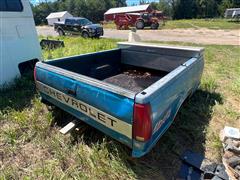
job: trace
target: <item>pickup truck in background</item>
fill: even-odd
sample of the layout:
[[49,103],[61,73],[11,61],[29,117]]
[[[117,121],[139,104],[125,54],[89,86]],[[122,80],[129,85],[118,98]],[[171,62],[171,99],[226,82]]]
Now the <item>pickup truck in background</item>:
[[54,30],[61,36],[65,35],[66,34],[71,34],[80,35],[85,38],[91,37],[95,37],[98,38],[101,36],[103,36],[103,27],[99,24],[93,24],[92,22],[85,18],[77,17],[70,17],[72,18],[68,18],[61,22],[55,22],[54,25]]
[[118,48],[106,51],[99,52],[69,57],[43,62],[37,62],[35,69],[35,77],[36,85],[40,93],[42,100],[56,106],[97,129],[126,145],[131,148],[133,157],[140,157],[148,153],[172,123],[179,109],[186,98],[193,94],[199,86],[204,64],[203,56],[204,48],[164,46],[135,43],[129,43],[118,43]]

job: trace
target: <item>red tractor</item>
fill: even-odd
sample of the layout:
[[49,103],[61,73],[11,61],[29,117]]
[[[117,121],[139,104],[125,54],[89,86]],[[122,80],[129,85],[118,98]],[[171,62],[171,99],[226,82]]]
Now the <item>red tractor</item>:
[[160,24],[160,21],[162,21],[164,25],[164,17],[160,11],[154,11],[151,13],[146,12],[144,13],[134,13],[118,14],[115,16],[115,20],[114,21],[117,27],[117,29],[127,29],[130,27],[135,27],[138,29],[143,29],[146,27],[151,27],[151,29],[158,29]]

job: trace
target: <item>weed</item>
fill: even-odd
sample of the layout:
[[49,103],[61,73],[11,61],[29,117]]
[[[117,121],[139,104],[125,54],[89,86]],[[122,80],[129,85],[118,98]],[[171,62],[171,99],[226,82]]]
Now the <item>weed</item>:
[[[144,157],[139,159],[134,159],[130,158],[130,150],[124,146],[110,138],[93,128],[89,128],[83,133],[74,132],[65,136],[61,135],[58,131],[60,127],[59,119],[65,122],[70,118],[66,113],[53,109],[49,111],[45,105],[40,102],[38,93],[35,90],[35,86],[33,80],[27,77],[22,78],[15,81],[14,85],[0,91],[0,179],[112,179],[142,179],[146,178],[159,179],[169,179],[176,174],[180,165],[179,156],[185,149],[191,149],[197,152],[203,153],[210,159],[216,161],[220,160],[220,156],[221,144],[218,137],[220,130],[226,125],[240,127],[239,88],[239,80],[240,74],[239,67],[239,47],[233,46],[205,46],[205,67],[200,88],[183,106],[180,110],[173,124],[157,144],[151,152]],[[62,37],[61,39],[65,41],[65,47],[51,51],[43,51],[44,59],[55,58],[108,49],[116,47],[116,41],[108,39],[93,40],[74,37]]]
[[63,57],[65,56],[69,56],[81,54],[92,52],[101,51],[103,50],[115,48],[117,40],[101,39],[86,39],[79,37],[61,37],[60,40],[63,40],[65,44],[65,48],[61,48],[54,50],[45,50],[43,54],[45,60],[46,59],[53,59]]

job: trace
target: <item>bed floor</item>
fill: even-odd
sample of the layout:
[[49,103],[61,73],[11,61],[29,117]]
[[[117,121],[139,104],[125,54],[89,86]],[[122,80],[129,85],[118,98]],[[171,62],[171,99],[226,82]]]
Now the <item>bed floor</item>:
[[162,72],[156,73],[155,73],[144,71],[135,70],[129,69],[131,70],[126,70],[114,76],[105,79],[102,81],[121,87],[132,91],[138,93],[142,91],[160,79],[166,75],[167,74]]

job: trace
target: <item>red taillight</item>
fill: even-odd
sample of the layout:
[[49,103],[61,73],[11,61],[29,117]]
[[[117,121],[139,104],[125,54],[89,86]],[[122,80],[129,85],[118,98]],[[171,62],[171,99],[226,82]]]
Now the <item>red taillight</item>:
[[133,136],[135,140],[142,141],[146,141],[150,139],[152,135],[152,123],[151,112],[151,108],[150,104],[134,104],[134,112],[133,129]]
[[34,79],[36,82],[36,66],[35,64],[34,71]]

